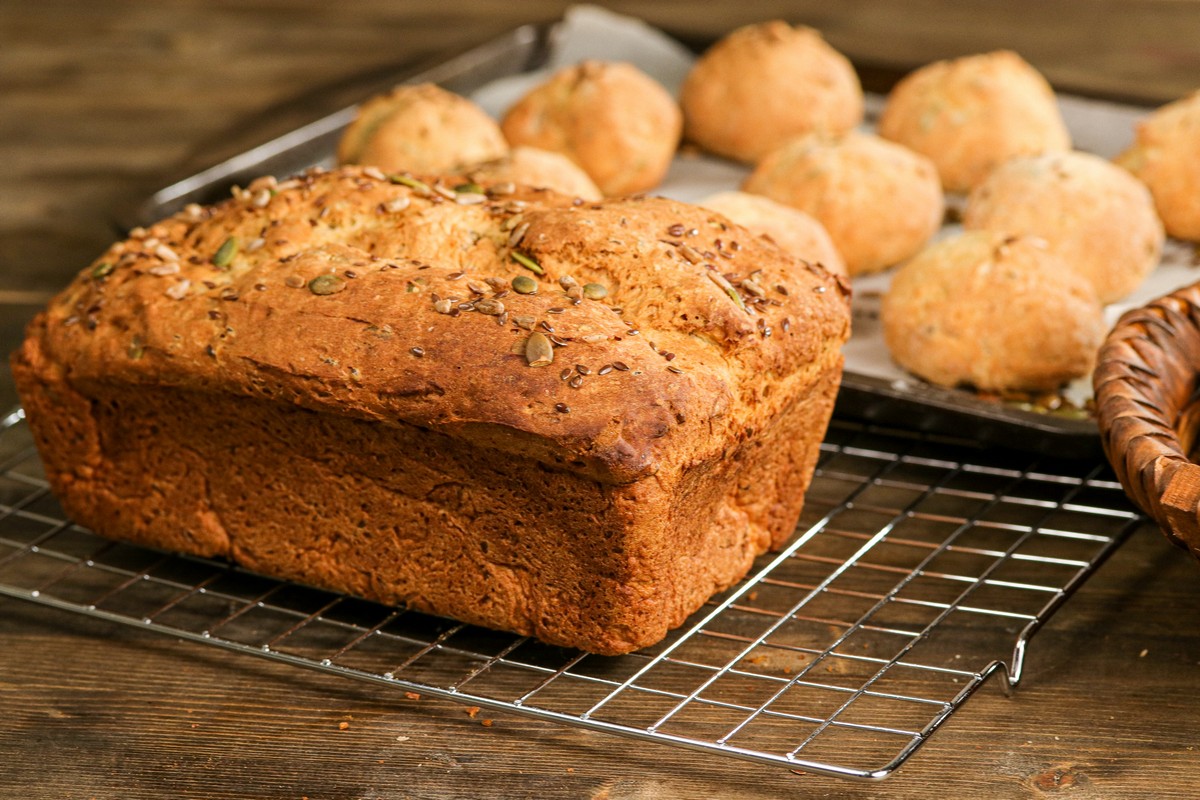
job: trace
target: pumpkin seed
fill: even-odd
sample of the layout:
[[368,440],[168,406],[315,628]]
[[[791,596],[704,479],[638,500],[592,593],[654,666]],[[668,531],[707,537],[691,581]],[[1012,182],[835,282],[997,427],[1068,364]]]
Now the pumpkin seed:
[[322,274],[312,279],[308,284],[308,288],[313,294],[322,296],[335,294],[343,291],[346,287],[345,281],[337,275],[329,274]]
[[524,254],[517,251],[512,251],[511,256],[517,263],[538,275],[544,275],[544,270],[535,260]]
[[525,345],[525,354],[528,364],[533,367],[546,366],[552,363],[554,357],[553,348],[548,338],[543,333],[535,332],[530,335]]
[[530,277],[525,275],[518,275],[512,279],[512,289],[519,294],[535,294],[538,289],[538,285],[537,281]]
[[111,262],[104,261],[98,264],[91,270],[91,278],[98,280],[103,279],[112,273],[115,267]]
[[407,175],[398,174],[394,174],[387,177],[393,183],[404,185],[415,190],[421,195],[426,196],[432,194],[432,189],[425,183]]
[[608,294],[608,289],[603,285],[596,283],[588,283],[583,286],[583,295],[589,299],[598,300],[605,298]]
[[225,269],[229,267],[238,251],[239,243],[238,238],[230,235],[217,250],[212,259],[213,265],[221,269]]

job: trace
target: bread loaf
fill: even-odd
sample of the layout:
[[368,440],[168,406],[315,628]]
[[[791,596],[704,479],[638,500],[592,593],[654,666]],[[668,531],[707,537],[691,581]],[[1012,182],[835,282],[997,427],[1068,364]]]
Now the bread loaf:
[[805,266],[709,211],[657,198],[587,204],[546,191],[456,193],[436,182],[348,167],[278,182],[264,178],[219,206],[187,210],[115,245],[77,277],[32,324],[11,365],[51,484],[72,519],[107,536],[205,556],[224,556],[256,571],[605,654],[625,652],[654,643],[716,592],[744,576],[756,554],[780,545],[793,531],[838,385],[848,327],[847,288],[821,268]]

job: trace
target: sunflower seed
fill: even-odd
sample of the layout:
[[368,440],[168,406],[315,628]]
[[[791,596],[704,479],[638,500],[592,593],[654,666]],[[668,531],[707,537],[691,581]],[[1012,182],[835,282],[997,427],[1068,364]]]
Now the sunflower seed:
[[749,278],[748,278],[741,281],[741,287],[754,296],[760,298],[766,295],[765,289],[755,281]]
[[521,222],[511,231],[509,238],[509,247],[517,247],[523,239],[530,226],[530,222]]
[[491,316],[497,316],[504,312],[505,308],[502,302],[494,299],[484,298],[475,302],[474,307],[477,312]]
[[711,270],[707,272],[708,277],[726,293],[738,306],[744,312],[748,312],[745,304],[740,295],[724,276],[717,272]]
[[178,300],[182,300],[187,294],[191,284],[190,280],[185,279],[165,290],[165,294],[172,299]]

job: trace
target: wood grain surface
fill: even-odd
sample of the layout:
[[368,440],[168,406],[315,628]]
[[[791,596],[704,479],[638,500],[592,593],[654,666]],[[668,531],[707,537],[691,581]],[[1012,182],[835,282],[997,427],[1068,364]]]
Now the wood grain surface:
[[[1024,685],[1012,699],[987,685],[896,776],[875,785],[806,775],[623,740],[501,713],[469,717],[463,707],[263,662],[11,600],[0,599],[0,798],[438,798],[442,797],[635,798],[745,797],[912,798],[1192,798],[1200,795],[1200,631],[1200,569],[1149,526],[1135,534],[1034,641]],[[159,0],[0,2],[0,345],[8,352],[37,307],[113,238],[118,214],[170,180],[361,98],[364,86],[378,84],[408,66],[442,58],[521,24],[559,16],[566,4],[556,2],[372,0],[358,2]],[[672,0],[658,3],[607,2],[699,43],[742,23],[778,17],[815,24],[879,86],[906,69],[934,58],[1006,46],[1019,50],[1061,87],[1160,103],[1200,84],[1200,3],[1190,0],[972,0],[743,1],[709,6]],[[0,408],[10,408],[16,397],[6,371],[0,374]]]

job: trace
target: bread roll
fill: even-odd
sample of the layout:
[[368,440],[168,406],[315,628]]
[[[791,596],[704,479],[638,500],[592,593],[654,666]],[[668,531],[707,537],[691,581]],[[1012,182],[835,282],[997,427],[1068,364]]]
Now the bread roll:
[[1193,241],[1200,241],[1200,168],[1200,91],[1157,109],[1137,126],[1135,143],[1116,159],[1117,163],[1131,172],[1148,186],[1167,233],[1172,236]]
[[999,51],[932,63],[909,74],[891,91],[878,121],[879,135],[904,145],[933,160],[946,192],[967,192],[985,178],[996,166],[1013,157],[1070,150],[1070,137],[1049,84],[1032,66],[1012,51]]
[[661,85],[629,63],[620,62],[587,61],[561,70],[520,99],[505,115],[501,127],[511,146],[525,145],[561,153],[580,166],[605,195],[614,196],[644,192],[657,186],[665,176],[678,145],[682,127],[682,116],[673,98]]
[[375,166],[385,172],[443,173],[470,164],[501,157],[507,153],[508,146],[498,126],[483,110],[467,99],[430,84],[397,87],[389,93],[372,98],[360,106],[356,119],[349,125],[339,142],[337,156],[339,163]]
[[866,133],[852,132],[838,139],[815,135],[793,139],[765,157],[742,186],[746,192],[760,194],[813,216],[827,229],[851,276],[883,270],[917,253],[939,228],[944,217],[944,200],[935,169],[928,160],[900,146]]
[[686,138],[712,153],[753,164],[792,137],[815,132],[840,134],[855,128],[863,119],[863,97],[858,77],[849,61],[825,42],[818,31],[778,20],[739,28],[712,46],[696,63],[686,79],[681,94]]
[[1106,329],[1101,305],[1089,281],[1065,268],[1041,240],[1031,237],[1011,237],[988,231],[973,231],[935,243],[898,270],[883,301],[881,316],[885,342],[897,364],[932,383],[952,387],[965,385],[984,390],[1052,390],[1089,373]]
[[971,193],[964,215],[966,229],[986,229],[1010,235],[1027,235],[1042,239],[1065,266],[1091,281],[1102,303],[1112,303],[1133,292],[1159,263],[1164,239],[1163,227],[1155,212],[1153,201],[1145,186],[1124,171],[1098,156],[1077,151],[1014,159],[999,167]]
[[699,205],[717,212],[753,232],[766,237],[786,252],[806,262],[820,265],[834,274],[847,276],[846,267],[824,226],[810,215],[765,197],[738,191],[724,191],[700,201]]

